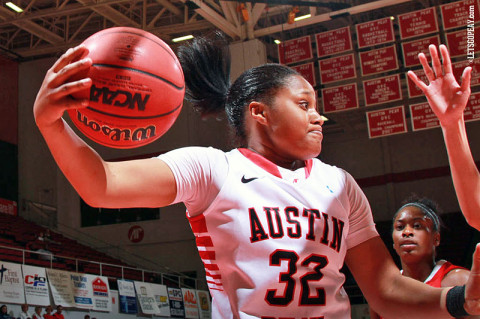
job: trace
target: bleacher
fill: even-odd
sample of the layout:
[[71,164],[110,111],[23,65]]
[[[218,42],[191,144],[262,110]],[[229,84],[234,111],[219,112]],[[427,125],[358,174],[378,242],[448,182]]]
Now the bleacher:
[[100,275],[108,277],[112,279],[127,279],[145,281],[143,280],[154,281],[152,278],[158,278],[157,274],[138,269],[104,253],[82,244],[57,232],[50,230],[50,239],[47,243],[50,254],[36,252],[32,247],[31,243],[34,243],[39,233],[48,231],[45,227],[36,224],[21,217],[0,213],[0,260],[16,263],[70,271]]

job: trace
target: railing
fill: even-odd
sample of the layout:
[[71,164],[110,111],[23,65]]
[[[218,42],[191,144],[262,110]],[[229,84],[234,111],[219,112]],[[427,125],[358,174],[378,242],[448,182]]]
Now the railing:
[[199,279],[175,274],[165,273],[121,265],[65,256],[46,252],[28,250],[24,249],[0,245],[0,260],[7,262],[12,262],[36,266],[82,273],[93,274],[116,279],[127,279],[148,282],[163,284],[180,287],[198,289],[199,285]]

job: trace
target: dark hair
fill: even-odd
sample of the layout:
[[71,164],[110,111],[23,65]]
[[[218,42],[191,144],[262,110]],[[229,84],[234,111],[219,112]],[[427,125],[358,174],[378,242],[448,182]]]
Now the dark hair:
[[414,206],[420,208],[426,217],[430,218],[433,222],[434,231],[439,232],[441,227],[442,227],[442,223],[441,219],[439,215],[440,209],[438,203],[437,203],[431,199],[424,197],[420,198],[417,194],[413,194],[409,196],[409,197],[402,201],[401,206],[394,215],[392,222],[394,222],[400,211],[404,208],[408,206]]
[[271,104],[277,90],[287,85],[287,78],[293,75],[299,75],[299,73],[289,67],[273,63],[269,63],[248,69],[237,78],[231,86],[230,81],[230,53],[228,44],[223,33],[215,32],[213,36],[196,38],[189,44],[179,47],[177,54],[185,75],[186,89],[186,99],[193,103],[194,107],[204,115],[215,114],[225,111],[230,125],[234,128],[236,137],[244,144],[246,137],[244,124],[246,107],[250,102],[255,101]]

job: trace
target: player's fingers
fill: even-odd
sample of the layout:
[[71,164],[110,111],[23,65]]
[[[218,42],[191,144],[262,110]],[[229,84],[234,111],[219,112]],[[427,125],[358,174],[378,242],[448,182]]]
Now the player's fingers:
[[65,66],[57,72],[52,80],[49,84],[49,87],[53,88],[61,85],[72,77],[78,74],[77,80],[86,76],[86,71],[85,74],[81,74],[82,72],[87,70],[92,64],[91,58],[86,58],[69,64]]
[[425,73],[425,74],[430,82],[433,82],[435,79],[435,75],[433,71],[430,67],[429,65],[426,57],[425,54],[421,53],[418,56],[419,59]]
[[67,83],[64,84],[52,90],[51,95],[53,99],[58,100],[59,100],[65,97],[84,90],[88,89],[92,84],[92,80],[90,78],[87,78]]
[[462,92],[466,92],[470,90],[470,83],[471,79],[472,67],[466,67],[463,72],[462,77],[461,90]]
[[57,73],[67,65],[71,63],[71,62],[79,59],[87,54],[88,54],[88,50],[85,46],[81,45],[78,46],[73,48],[69,48],[54,64],[51,69],[53,72]]
[[412,71],[408,71],[407,75],[417,86],[419,88],[425,93],[428,87],[423,81],[419,79],[417,75]]
[[437,49],[435,46],[436,45],[429,45],[429,49],[432,61],[433,70],[434,70],[436,77],[442,77],[443,75],[442,65],[441,64]]
[[445,45],[441,44],[439,48],[440,48],[441,56],[442,56],[443,66],[445,73],[445,74],[450,73],[452,73],[452,66],[451,61],[447,47]]

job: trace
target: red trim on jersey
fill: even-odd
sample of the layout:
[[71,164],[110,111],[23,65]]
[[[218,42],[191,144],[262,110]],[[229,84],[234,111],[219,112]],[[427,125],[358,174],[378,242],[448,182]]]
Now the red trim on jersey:
[[[261,155],[249,149],[245,148],[238,148],[238,151],[247,158],[271,174],[277,177],[282,178],[282,177],[277,165],[272,162]],[[313,163],[313,159],[308,159],[310,160],[305,161],[305,177],[308,178],[312,169]]]
[[193,233],[206,233],[208,232],[205,218],[203,215],[203,214],[198,215],[194,217],[190,217],[187,213],[188,220],[189,218],[190,223]]
[[214,271],[218,271],[219,269],[217,264],[204,264],[205,269],[207,270]]
[[199,254],[202,260],[214,260],[216,259],[215,252],[213,251],[199,251]]
[[466,269],[466,268],[459,266],[454,265],[450,262],[446,261],[438,270],[435,274],[429,281],[425,283],[433,287],[437,287],[439,288],[441,287],[441,283],[444,277],[451,271],[457,269]]
[[198,236],[200,237],[196,237],[196,242],[197,246],[209,247],[213,247],[213,243],[211,237],[207,236]]
[[305,161],[305,178],[308,178],[310,175],[313,165],[313,159],[307,159],[309,160]]

